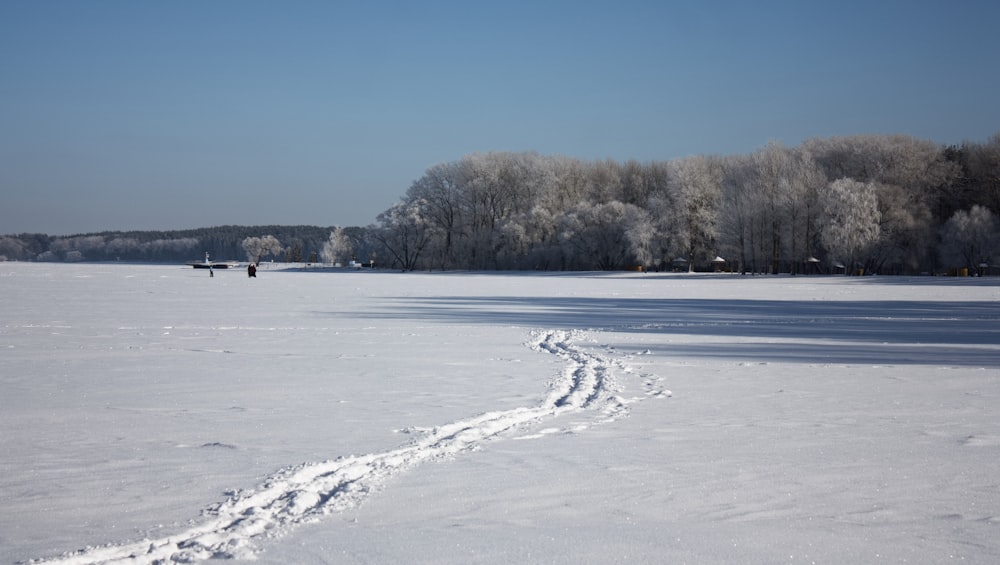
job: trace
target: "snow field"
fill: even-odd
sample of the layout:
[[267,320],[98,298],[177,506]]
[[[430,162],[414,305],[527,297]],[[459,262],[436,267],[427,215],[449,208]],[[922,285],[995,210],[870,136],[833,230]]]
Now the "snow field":
[[259,278],[158,266],[2,264],[0,272],[4,319],[0,324],[1,492],[9,512],[0,517],[0,558],[12,562],[43,558],[70,563],[187,561],[216,557],[274,562],[701,562],[995,562],[997,558],[1000,367],[998,285],[987,279],[842,279],[576,274],[520,275],[262,272]]

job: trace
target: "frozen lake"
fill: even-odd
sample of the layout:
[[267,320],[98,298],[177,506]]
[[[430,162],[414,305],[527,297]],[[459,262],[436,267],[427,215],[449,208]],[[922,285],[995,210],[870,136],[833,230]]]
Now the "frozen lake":
[[218,558],[273,563],[891,563],[1000,563],[1000,279],[776,277],[602,273],[511,274],[260,271],[254,280],[241,270],[208,272],[175,266],[0,263],[0,562],[49,561],[67,563],[156,563]]

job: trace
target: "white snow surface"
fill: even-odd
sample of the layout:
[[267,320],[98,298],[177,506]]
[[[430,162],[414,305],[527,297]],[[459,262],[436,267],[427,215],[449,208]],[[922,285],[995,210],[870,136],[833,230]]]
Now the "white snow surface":
[[866,278],[615,273],[516,274],[261,270],[255,280],[239,270],[209,272],[176,266],[0,263],[0,560],[7,563],[187,563],[205,559],[288,563],[1000,563],[1000,280],[987,278]]

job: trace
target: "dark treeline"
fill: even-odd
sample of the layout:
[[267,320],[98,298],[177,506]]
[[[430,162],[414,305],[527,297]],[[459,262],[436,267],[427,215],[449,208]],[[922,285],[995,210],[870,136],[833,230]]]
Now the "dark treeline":
[[247,261],[250,257],[244,244],[248,239],[270,235],[282,242],[281,248],[273,250],[269,257],[278,261],[316,261],[334,228],[311,226],[227,226],[171,231],[148,231],[106,232],[64,236],[50,236],[42,234],[25,234],[0,237],[0,257],[9,260],[60,261],[186,262],[203,260],[206,252],[215,260]]
[[657,162],[585,161],[568,157],[506,152],[479,153],[430,167],[397,202],[368,227],[262,226],[226,226],[180,231],[109,232],[60,237],[35,234],[0,236],[0,260],[185,262],[203,259],[207,251],[214,260],[313,262],[358,262],[401,269],[525,270],[726,269],[747,273],[853,272],[903,274],[955,271],[990,272],[992,262],[1000,260],[1000,140],[1000,133],[985,142],[945,146],[903,135],[871,135],[811,139],[792,149],[773,143],[748,155],[696,156]]
[[648,269],[728,269],[752,273],[853,272],[896,274],[962,269],[976,272],[997,258],[1000,202],[1000,133],[985,142],[942,147],[930,142],[903,135],[871,135],[808,140],[794,149],[773,143],[749,155],[697,156],[658,162],[585,161],[527,153],[474,154],[429,168],[396,205],[380,215],[367,234],[382,250],[383,260],[403,269],[498,269],[609,270],[640,267]]

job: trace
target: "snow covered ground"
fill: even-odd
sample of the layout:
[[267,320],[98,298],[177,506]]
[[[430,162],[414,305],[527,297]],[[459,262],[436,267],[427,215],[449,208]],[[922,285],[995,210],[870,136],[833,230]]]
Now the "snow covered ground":
[[398,273],[370,271],[284,272],[205,271],[172,266],[0,264],[0,562],[163,563],[219,558],[276,563],[1000,563],[1000,280],[942,278],[744,277],[731,275]]

